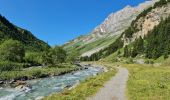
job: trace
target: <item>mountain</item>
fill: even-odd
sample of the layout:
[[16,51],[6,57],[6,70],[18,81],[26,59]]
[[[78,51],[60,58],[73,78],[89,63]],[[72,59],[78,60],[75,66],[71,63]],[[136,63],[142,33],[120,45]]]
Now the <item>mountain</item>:
[[144,36],[146,36],[149,32],[150,31],[154,29],[154,27],[158,25],[161,21],[161,20],[165,20],[168,16],[169,18],[170,10],[170,4],[167,4],[163,6],[157,6],[157,5],[156,3],[154,7],[151,7],[147,9],[139,15],[137,19],[132,22],[134,23],[132,23],[130,28],[129,29],[131,28],[131,30],[136,30],[129,36],[126,35],[129,33],[127,33],[123,35],[124,45],[128,45],[130,43],[134,41],[140,37],[144,38]]
[[[99,51],[104,48],[105,48],[115,41],[120,35],[124,30],[128,28],[129,25],[130,27],[131,22],[135,19],[137,15],[145,9],[149,7],[154,4],[157,0],[153,0],[151,1],[147,1],[141,4],[140,4],[136,7],[127,6],[121,10],[117,12],[111,14],[98,26],[89,34],[88,35],[79,37],[71,41],[70,41],[64,45],[64,48],[69,51],[76,49],[79,50],[83,57],[84,56],[89,56],[94,53]],[[93,45],[91,44],[96,45],[91,47],[88,45]]]
[[[165,59],[170,53],[170,40],[169,42],[170,36],[170,0],[160,0],[159,2],[155,3],[155,5],[154,6],[147,9],[143,12],[132,22],[131,27],[128,28],[129,32],[123,34],[122,37],[124,47],[127,46],[129,50],[130,49],[131,49],[131,53],[129,56],[135,57],[140,54],[144,55],[147,58],[152,58],[156,59],[163,55],[166,56]],[[129,46],[130,44],[131,46],[131,47]]]
[[127,6],[121,10],[115,13],[110,14],[101,25],[97,26],[92,32],[93,36],[102,37],[104,35],[108,35],[106,34],[110,33],[110,35],[114,35],[122,33],[125,28],[127,28],[140,12],[141,12],[145,9],[154,4],[155,1],[147,1],[145,2],[140,4],[136,7]]
[[16,26],[8,21],[6,18],[0,15],[0,44],[4,41],[8,39],[11,39],[20,41],[25,47],[27,51],[42,51],[47,47],[49,47],[49,45],[43,41],[37,38],[30,32],[29,31]]
[[170,0],[159,0],[161,1],[157,1],[153,6],[151,6],[143,11],[135,18],[127,29],[121,34],[119,38],[115,39],[117,40],[111,44],[107,47],[93,54],[89,57],[88,56],[81,58],[84,60],[98,60],[102,58],[106,57],[116,52],[117,50],[117,54],[119,54],[123,51],[121,50],[124,49],[124,54],[122,54],[123,56],[128,57],[135,57],[140,54],[148,58],[152,58],[156,59],[161,56],[163,55],[167,55],[166,56],[170,54],[170,48],[169,44],[170,44],[169,38],[170,28]]

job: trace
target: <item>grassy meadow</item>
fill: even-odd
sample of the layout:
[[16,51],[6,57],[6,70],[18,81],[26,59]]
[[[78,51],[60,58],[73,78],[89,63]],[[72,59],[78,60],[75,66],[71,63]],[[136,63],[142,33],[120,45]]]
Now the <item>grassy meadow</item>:
[[166,66],[154,67],[150,65],[144,65],[130,64],[128,65],[122,65],[128,68],[128,69],[130,73],[129,78],[127,85],[127,92],[128,100],[170,100],[170,67]]

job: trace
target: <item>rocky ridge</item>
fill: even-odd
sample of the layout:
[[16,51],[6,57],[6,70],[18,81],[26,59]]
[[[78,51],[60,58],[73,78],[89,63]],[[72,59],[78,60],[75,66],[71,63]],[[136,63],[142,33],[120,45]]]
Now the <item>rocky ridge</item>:
[[[151,1],[147,1],[141,4],[140,4],[136,7],[127,6],[121,10],[117,12],[113,13],[108,16],[109,17],[105,19],[103,23],[102,23],[94,29],[91,33],[91,34],[88,35],[78,39],[81,40],[81,39],[85,42],[87,43],[96,40],[96,38],[102,38],[103,36],[112,35],[110,36],[116,35],[121,33],[131,24],[132,20],[134,20],[138,14],[148,7],[154,4],[157,0],[153,0]],[[75,43],[76,42],[79,40],[75,39]]]

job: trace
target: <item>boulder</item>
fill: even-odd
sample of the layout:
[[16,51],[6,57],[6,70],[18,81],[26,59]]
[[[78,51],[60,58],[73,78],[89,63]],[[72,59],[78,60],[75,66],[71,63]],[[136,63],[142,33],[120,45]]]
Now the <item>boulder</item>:
[[15,82],[16,86],[22,85],[26,85],[26,81],[22,81],[18,80]]
[[28,86],[24,85],[20,85],[14,88],[17,90],[20,90],[26,92],[30,91],[31,90]]
[[5,84],[3,83],[5,82],[0,80],[0,84]]

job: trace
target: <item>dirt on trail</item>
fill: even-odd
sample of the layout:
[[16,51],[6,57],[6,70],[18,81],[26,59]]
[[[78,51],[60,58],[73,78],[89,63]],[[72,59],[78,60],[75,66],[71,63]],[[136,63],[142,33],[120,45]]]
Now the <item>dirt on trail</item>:
[[101,88],[98,92],[98,93],[91,97],[87,98],[87,100],[126,100],[126,92],[125,94],[126,88],[126,84],[128,79],[128,75],[129,73],[127,69],[122,67],[119,67],[118,70],[117,74],[109,81],[104,84],[104,87]]

